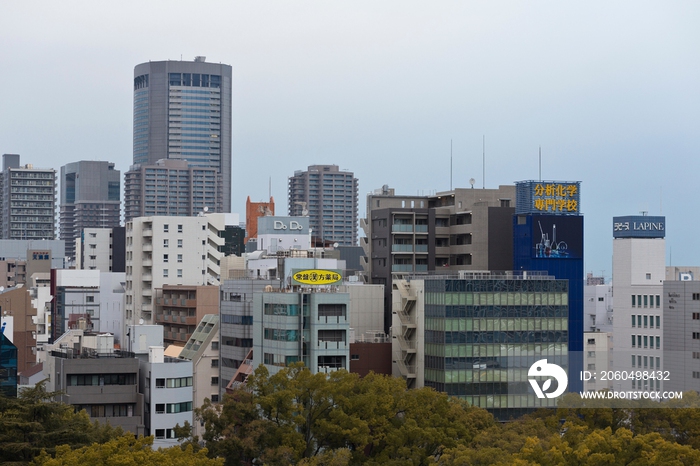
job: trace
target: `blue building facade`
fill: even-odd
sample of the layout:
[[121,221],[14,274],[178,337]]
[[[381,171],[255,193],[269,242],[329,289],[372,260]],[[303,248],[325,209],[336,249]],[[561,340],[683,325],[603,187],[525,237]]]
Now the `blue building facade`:
[[[584,252],[583,232],[584,220],[581,213],[580,190],[580,182],[548,181],[524,181],[516,183],[516,211],[513,220],[513,270],[522,272],[533,271],[544,271],[558,279],[569,280],[568,332],[569,374],[578,374],[583,368],[582,352],[583,348],[583,304],[584,282],[583,256]],[[582,392],[582,381],[577,377],[570,377],[568,387],[571,392]]]

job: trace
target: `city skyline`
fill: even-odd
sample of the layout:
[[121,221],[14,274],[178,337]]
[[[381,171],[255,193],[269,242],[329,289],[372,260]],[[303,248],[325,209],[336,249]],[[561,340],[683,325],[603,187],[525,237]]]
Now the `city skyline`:
[[[285,212],[287,179],[296,171],[313,164],[336,164],[359,179],[360,219],[364,216],[364,195],[386,184],[405,196],[471,186],[491,188],[525,179],[581,180],[581,210],[585,217],[585,271],[610,277],[612,270],[612,217],[645,211],[668,218],[667,263],[674,265],[700,264],[700,253],[686,199],[700,161],[694,156],[700,143],[696,128],[700,112],[700,93],[695,85],[700,68],[695,58],[700,36],[694,25],[700,13],[697,5],[619,4],[556,5],[490,4],[447,2],[436,5],[403,2],[336,4],[271,2],[272,9],[241,3],[227,5],[206,24],[195,24],[185,8],[164,11],[156,5],[145,5],[135,17],[132,4],[86,5],[68,2],[60,6],[42,2],[42,15],[23,3],[8,5],[0,22],[4,61],[13,72],[0,77],[0,152],[21,154],[23,163],[53,169],[78,160],[110,160],[124,174],[132,163],[133,65],[151,60],[190,60],[204,54],[209,62],[233,66],[233,212],[244,213],[246,196],[255,201],[278,198],[278,212]],[[125,27],[141,31],[137,38],[124,36]],[[97,17],[110,17],[109,25],[93,20]]]

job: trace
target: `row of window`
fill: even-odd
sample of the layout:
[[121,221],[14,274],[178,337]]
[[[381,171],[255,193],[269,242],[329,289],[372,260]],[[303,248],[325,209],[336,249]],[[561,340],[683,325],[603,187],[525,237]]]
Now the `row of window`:
[[156,378],[156,388],[175,388],[188,387],[193,385],[193,377],[182,377],[178,378]]
[[[631,358],[632,367],[640,368],[661,369],[660,356],[655,358],[652,356],[632,355]],[[656,365],[654,364],[656,360]]]
[[660,328],[660,316],[632,315],[631,318],[632,323],[632,327],[647,328],[654,328],[654,321],[656,329]]
[[[660,336],[635,335],[631,335],[632,348],[657,349],[661,349],[660,340]],[[698,337],[700,340],[700,332]]]
[[68,375],[67,380],[67,386],[92,386],[115,385],[132,385],[136,384],[136,374],[132,373],[126,374],[94,374]]
[[650,307],[660,308],[660,295],[631,295],[631,304],[633,308],[637,307],[652,308]]
[[173,403],[169,403],[165,404],[163,403],[155,405],[156,412],[157,414],[170,413],[176,413],[192,411],[192,401],[187,402]]
[[652,389],[653,391],[655,385],[655,390],[660,390],[660,379],[656,379],[655,383],[653,379],[644,380],[640,380],[632,379],[632,389],[640,389],[647,390]]
[[106,404],[104,405],[75,405],[76,413],[84,409],[85,409],[91,418],[104,417],[132,417],[134,412],[134,404]]

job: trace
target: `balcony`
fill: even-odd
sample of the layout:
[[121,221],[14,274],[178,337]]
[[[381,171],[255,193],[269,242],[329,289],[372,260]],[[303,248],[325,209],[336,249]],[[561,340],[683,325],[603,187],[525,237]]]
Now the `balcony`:
[[413,225],[407,224],[392,224],[392,232],[399,233],[410,233],[414,232]]
[[412,264],[395,264],[393,265],[392,266],[392,272],[410,272],[414,271],[413,266]]
[[392,244],[392,252],[395,253],[412,253],[413,251],[413,245],[411,244]]
[[153,251],[153,247],[152,243],[146,243],[142,245],[142,251]]
[[142,232],[142,236],[145,237],[152,237],[153,235],[153,230],[149,228],[150,229],[143,229]]

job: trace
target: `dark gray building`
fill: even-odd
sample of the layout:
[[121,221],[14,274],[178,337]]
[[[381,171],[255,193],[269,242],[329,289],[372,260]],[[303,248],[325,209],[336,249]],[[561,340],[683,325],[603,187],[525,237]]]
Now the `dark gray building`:
[[337,243],[342,246],[356,246],[358,239],[358,180],[352,172],[341,171],[337,165],[313,165],[308,167],[308,171],[296,171],[288,181],[288,211],[290,216],[308,216],[312,235],[322,242]]
[[115,169],[115,163],[103,161],[79,161],[62,166],[60,170],[60,239],[66,242],[66,255],[71,258],[75,258],[75,240],[79,237],[82,230],[86,228],[111,228],[120,226],[120,171]]
[[[204,57],[196,57],[194,61],[161,61],[145,63],[135,66],[134,74],[133,162],[135,166],[144,165],[152,166],[162,159],[185,160],[190,167],[215,169],[221,176],[221,188],[216,191],[221,198],[222,212],[231,212],[231,134],[232,68],[228,65],[206,62]],[[154,199],[167,201],[169,185],[163,184],[154,194]]]
[[54,169],[44,169],[34,168],[32,164],[20,165],[20,156],[16,154],[3,154],[3,170],[0,174],[0,239],[20,239],[25,240],[46,239],[53,240],[55,236],[56,188],[56,173]]
[[435,272],[453,273],[460,270],[501,271],[512,269],[513,254],[512,217],[514,213],[515,186],[501,186],[497,189],[458,189],[429,196],[397,196],[391,188],[386,186],[367,196],[367,218],[360,221],[365,233],[360,245],[365,249],[364,266],[368,283],[385,285],[385,332],[389,332],[391,321],[391,295],[393,274],[409,274]]

